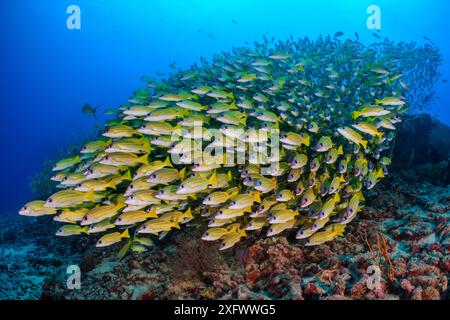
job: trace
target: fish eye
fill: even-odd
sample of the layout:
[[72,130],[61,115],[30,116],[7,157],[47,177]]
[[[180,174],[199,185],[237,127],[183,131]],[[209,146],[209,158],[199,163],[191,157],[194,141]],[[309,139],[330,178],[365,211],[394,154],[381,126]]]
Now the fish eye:
[[84,218],[83,216],[83,221],[87,221],[88,217],[86,215]]
[[155,174],[151,174],[150,177],[151,179],[155,179],[156,177],[156,175]]
[[131,194],[130,199],[134,199],[134,195],[132,195]]
[[287,134],[282,134],[281,137],[283,139],[287,138]]
[[27,210],[27,206],[24,206],[23,209],[26,210]]
[[132,190],[134,188],[133,184],[131,184],[130,187]]
[[101,244],[102,242],[102,240],[99,240],[98,243]]
[[116,220],[121,221],[122,221],[122,218],[119,218]]
[[298,163],[298,161],[297,160],[293,160],[292,164],[297,165]]
[[48,200],[49,203],[52,203],[53,201],[52,197],[51,199],[50,197]]
[[184,188],[184,185],[182,184],[181,183],[180,188]]

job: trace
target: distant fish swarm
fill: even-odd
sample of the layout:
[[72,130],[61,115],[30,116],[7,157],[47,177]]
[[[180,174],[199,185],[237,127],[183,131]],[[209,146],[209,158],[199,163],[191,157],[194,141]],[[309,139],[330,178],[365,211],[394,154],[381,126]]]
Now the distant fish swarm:
[[419,86],[428,87],[435,79],[435,66],[439,64],[439,54],[428,47],[430,69],[424,72],[409,70],[423,62],[411,63],[412,59],[424,59],[416,54],[427,48],[387,42],[366,48],[358,41],[336,39],[341,33],[314,41],[305,39],[274,42],[267,39],[251,48],[234,48],[232,52],[214,56],[212,64],[203,59],[201,66],[195,65],[189,70],[174,72],[162,83],[146,76],[147,87],[136,91],[127,104],[107,113],[116,115],[115,119],[107,122],[101,136],[83,146],[77,156],[58,161],[53,168],[55,174],[52,179],[60,190],[44,201],[33,201],[25,205],[18,213],[25,216],[54,215],[54,220],[64,224],[55,234],[63,236],[100,234],[96,246],[104,247],[123,242],[121,256],[128,251],[143,252],[174,229],[187,228],[205,228],[202,238],[206,241],[221,241],[220,250],[232,247],[244,238],[264,234],[269,237],[296,230],[296,238],[307,245],[318,245],[342,236],[347,226],[363,208],[365,190],[374,188],[388,172],[390,147],[402,115],[410,106],[407,96]]

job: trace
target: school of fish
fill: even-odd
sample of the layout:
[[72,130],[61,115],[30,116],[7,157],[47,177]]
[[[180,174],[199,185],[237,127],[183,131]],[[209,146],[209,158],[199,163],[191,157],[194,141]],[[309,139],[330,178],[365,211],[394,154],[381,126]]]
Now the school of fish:
[[[55,234],[59,236],[78,236],[84,234],[97,237],[96,247],[106,247],[123,241],[121,256],[129,250],[144,252],[159,239],[180,228],[205,228],[202,239],[206,241],[221,241],[220,250],[231,248],[247,237],[263,235],[270,237],[294,231],[297,239],[306,245],[319,245],[344,235],[346,227],[364,207],[364,192],[375,187],[388,172],[391,144],[395,137],[396,125],[409,107],[407,98],[410,83],[404,80],[401,55],[383,54],[387,45],[381,50],[364,46],[358,41],[328,38],[312,41],[308,39],[257,42],[253,48],[233,48],[232,52],[215,55],[211,64],[202,59],[202,66],[194,65],[190,70],[175,72],[162,83],[144,76],[147,86],[136,91],[126,104],[110,112],[115,118],[107,122],[101,136],[80,148],[79,155],[58,161],[53,168],[55,181],[60,190],[47,199],[28,202],[18,214],[35,217],[50,215],[63,224]],[[279,148],[256,160],[249,156],[250,151],[261,151],[277,140]],[[219,157],[205,151],[223,149],[232,145]],[[244,156],[244,162],[234,163],[238,155]],[[221,134],[211,134],[210,129],[214,129]]]

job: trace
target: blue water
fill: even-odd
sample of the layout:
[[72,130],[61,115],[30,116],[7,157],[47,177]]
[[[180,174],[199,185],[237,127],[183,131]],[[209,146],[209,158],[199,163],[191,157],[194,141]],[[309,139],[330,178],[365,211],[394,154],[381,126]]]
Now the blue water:
[[[94,127],[95,120],[80,113],[81,105],[88,103],[103,110],[116,107],[125,102],[134,90],[143,85],[139,78],[144,74],[154,75],[156,71],[169,72],[169,63],[176,61],[178,67],[188,67],[202,56],[209,58],[215,53],[258,40],[263,36],[285,39],[292,35],[296,37],[308,36],[314,38],[343,31],[346,37],[353,37],[357,31],[365,44],[376,40],[366,26],[366,8],[374,3],[382,9],[382,35],[397,40],[424,42],[423,35],[432,39],[442,52],[445,62],[441,70],[444,79],[450,78],[450,45],[448,39],[450,4],[449,0],[357,0],[324,0],[320,1],[286,0],[228,0],[224,1],[196,0],[69,0],[15,0],[0,2],[0,102],[2,110],[2,123],[0,127],[1,159],[0,211],[17,210],[23,203],[33,198],[27,179],[40,169],[45,158],[54,158],[59,151],[82,140]],[[443,121],[450,124],[450,102],[449,85],[440,82],[436,88],[439,99],[431,111]],[[68,30],[66,24],[66,7],[75,4],[81,8],[81,30]]]

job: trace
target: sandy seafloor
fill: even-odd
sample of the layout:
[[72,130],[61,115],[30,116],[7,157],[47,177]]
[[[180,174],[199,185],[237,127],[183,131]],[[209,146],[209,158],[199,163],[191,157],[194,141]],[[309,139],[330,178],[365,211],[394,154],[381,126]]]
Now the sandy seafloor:
[[[202,230],[187,228],[180,232],[170,235],[143,254],[129,254],[122,260],[117,259],[118,246],[107,248],[95,248],[93,239],[86,237],[59,238],[53,235],[59,224],[48,218],[26,218],[13,214],[4,214],[0,228],[0,299],[449,299],[448,282],[450,271],[450,166],[448,158],[434,155],[433,162],[408,158],[408,154],[424,154],[418,147],[411,153],[406,140],[402,145],[405,150],[396,150],[397,169],[385,180],[366,195],[366,207],[348,227],[345,237],[316,247],[305,247],[303,242],[295,240],[295,232],[272,238],[251,236],[231,250],[221,253],[216,250],[216,244],[199,240]],[[73,264],[79,265],[82,271],[81,290],[67,290],[66,285],[66,267]],[[372,265],[378,265],[381,271],[381,282],[377,289],[369,289],[367,283],[371,276],[366,270]],[[427,137],[440,141],[434,132]],[[430,148],[428,139],[423,148]],[[439,134],[450,132],[441,128]],[[411,124],[408,130],[418,129]]]

